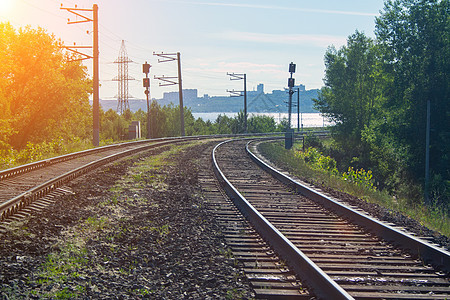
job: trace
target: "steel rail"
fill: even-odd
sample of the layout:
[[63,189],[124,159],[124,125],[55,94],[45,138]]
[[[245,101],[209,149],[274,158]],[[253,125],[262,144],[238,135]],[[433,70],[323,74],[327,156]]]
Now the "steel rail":
[[[183,137],[167,137],[165,138],[158,138],[135,141],[98,147],[77,152],[46,159],[3,170],[0,171],[0,181],[44,167],[54,164],[66,161],[87,155],[102,152],[111,149],[132,145],[144,144],[144,143],[165,141],[172,140],[181,140]],[[207,135],[201,136],[189,136],[183,138],[188,139],[220,138],[250,136],[280,135],[284,133],[281,132],[276,133],[262,133],[240,134]],[[320,136],[325,136],[330,133],[327,131],[313,131],[314,134]],[[308,131],[306,131],[299,133],[295,133],[296,137],[312,133]]]
[[[233,137],[256,136],[275,136],[283,133],[278,132],[273,133],[232,134],[179,137],[159,138],[136,141],[104,146],[68,154],[31,163],[6,170],[0,171],[0,181],[16,176],[21,175],[34,170],[47,167],[51,165],[71,160],[76,158],[106,151],[112,149],[135,145],[147,144],[151,142],[156,143],[159,145],[168,143],[198,139]],[[4,220],[30,204],[34,201],[48,194],[62,184],[54,185],[52,179],[33,188],[7,201],[0,204],[0,222]],[[314,134],[323,135],[329,134],[327,131],[315,131]],[[123,152],[129,155],[136,153],[132,150]],[[143,147],[138,147],[136,152],[147,148]],[[76,173],[82,175],[84,171],[80,171]],[[85,165],[89,168],[93,163]],[[63,181],[66,182],[72,180],[70,179]],[[55,182],[63,182],[58,180]],[[103,160],[99,160],[101,163]],[[73,178],[69,176],[68,178]]]
[[320,298],[327,299],[354,299],[301,251],[250,204],[228,180],[220,169],[217,162],[215,154],[216,150],[222,145],[233,140],[228,140],[217,145],[212,152],[212,163],[214,172],[220,183],[228,195],[246,218],[252,223],[256,230],[277,252],[281,258],[285,260],[301,278],[304,283]]
[[[114,154],[90,163],[47,181],[0,204],[0,222],[11,216],[32,203],[38,199],[43,197],[74,178],[86,173],[100,165],[127,155],[131,155],[140,151],[144,151],[150,148],[172,143],[183,141],[214,138],[249,136],[272,136],[281,134],[283,133],[265,133],[259,134],[234,135],[232,134],[222,135],[196,136],[160,138],[123,143],[105,146],[64,155],[32,163],[6,170],[0,172],[0,180],[9,178],[27,173],[37,169],[44,168],[59,163],[67,161],[80,157],[98,153],[111,149],[124,147],[132,145],[138,145],[147,144],[147,145]],[[151,141],[153,144],[148,145]]]
[[171,138],[161,138],[148,140],[144,140],[128,142],[117,144],[109,145],[67,154],[31,163],[26,164],[12,168],[0,171],[0,181],[9,178],[32,171],[33,170],[49,166],[50,165],[66,161],[91,154],[102,152],[110,149],[119,148],[126,146],[143,144],[144,143],[155,142],[180,139],[180,137],[173,137]]
[[187,138],[181,138],[166,140],[160,142],[142,146],[137,148],[131,149],[110,155],[87,164],[67,172],[30,189],[11,199],[1,204],[0,205],[0,221],[4,220],[8,217],[16,213],[21,209],[29,205],[36,200],[41,198],[70,181],[100,166],[123,157],[154,148],[177,142],[182,142],[187,140],[191,140],[194,138],[189,137]]
[[296,191],[305,196],[319,203],[328,209],[343,217],[348,219],[357,224],[363,227],[377,236],[404,250],[430,264],[447,273],[450,273],[450,252],[437,247],[407,233],[401,231],[391,226],[353,209],[329,197],[306,186],[273,168],[273,167],[267,164],[249,150],[249,145],[254,141],[249,141],[246,146],[246,151],[253,161],[263,169],[277,179],[286,184],[295,186]]

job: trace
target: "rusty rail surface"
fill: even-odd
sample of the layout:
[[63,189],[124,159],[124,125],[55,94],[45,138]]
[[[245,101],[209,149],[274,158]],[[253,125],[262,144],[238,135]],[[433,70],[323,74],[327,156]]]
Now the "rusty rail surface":
[[[2,221],[16,213],[21,209],[24,208],[32,203],[36,200],[41,198],[67,183],[68,182],[97,168],[103,165],[126,156],[132,155],[136,153],[148,150],[152,148],[158,147],[176,142],[184,141],[185,139],[172,139],[155,143],[142,146],[110,155],[72,170],[36,186],[27,191],[22,193],[7,201],[0,204],[0,221]],[[54,161],[48,164],[53,164],[68,160],[67,156],[61,159],[59,157],[55,158]],[[84,150],[82,154],[76,153],[72,155],[72,159],[80,156],[87,155]],[[90,151],[89,154],[95,153],[97,151]],[[33,170],[37,168],[28,169],[28,171]]]

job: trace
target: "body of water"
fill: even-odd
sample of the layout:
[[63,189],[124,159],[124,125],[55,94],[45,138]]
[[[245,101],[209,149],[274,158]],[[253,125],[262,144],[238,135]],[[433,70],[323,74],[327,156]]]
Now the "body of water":
[[[303,127],[321,127],[325,126],[332,125],[330,122],[319,113],[302,113],[301,116],[300,124],[303,124]],[[229,117],[234,117],[239,113],[224,112],[221,113],[217,112],[212,113],[192,113],[195,118],[201,118],[205,121],[209,120],[213,123],[219,115],[225,115]],[[276,123],[279,124],[281,120],[288,117],[288,113],[248,113],[249,117],[256,115],[261,117],[261,115],[273,117]],[[297,128],[297,113],[291,115],[291,128]]]

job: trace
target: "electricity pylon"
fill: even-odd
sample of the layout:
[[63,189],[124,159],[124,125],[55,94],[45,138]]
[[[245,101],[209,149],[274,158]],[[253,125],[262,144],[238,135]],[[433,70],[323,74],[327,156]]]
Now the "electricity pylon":
[[128,76],[128,64],[133,61],[128,58],[125,46],[124,40],[123,39],[119,53],[119,57],[113,62],[118,64],[118,76],[112,79],[114,81],[118,81],[118,91],[117,100],[118,98],[117,112],[121,114],[125,111],[130,108],[128,100],[130,97],[128,91],[128,80],[134,80],[134,78]]

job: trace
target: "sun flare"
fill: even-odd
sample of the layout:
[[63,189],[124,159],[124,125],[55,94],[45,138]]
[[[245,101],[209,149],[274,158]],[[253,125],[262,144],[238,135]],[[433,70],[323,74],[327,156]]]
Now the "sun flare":
[[15,0],[0,0],[0,14],[3,15],[7,14],[11,11],[13,2]]

